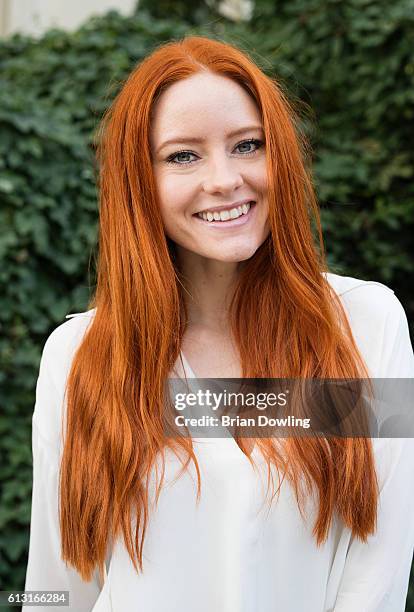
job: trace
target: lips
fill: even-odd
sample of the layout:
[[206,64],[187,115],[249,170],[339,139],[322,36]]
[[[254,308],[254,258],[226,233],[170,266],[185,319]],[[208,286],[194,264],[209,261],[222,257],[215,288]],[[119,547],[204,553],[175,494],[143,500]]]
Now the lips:
[[204,209],[196,212],[194,215],[198,215],[196,214],[211,212],[211,213],[225,211],[229,211],[234,208],[237,208],[244,205],[257,202],[253,199],[244,198],[246,199],[235,202],[228,204],[223,205]]

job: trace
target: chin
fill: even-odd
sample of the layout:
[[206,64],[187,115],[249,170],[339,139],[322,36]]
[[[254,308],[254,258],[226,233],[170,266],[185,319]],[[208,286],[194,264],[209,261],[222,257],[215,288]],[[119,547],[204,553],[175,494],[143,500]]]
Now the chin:
[[234,251],[227,253],[223,251],[218,253],[211,253],[211,255],[206,255],[207,258],[212,259],[225,263],[236,263],[250,259],[255,253],[259,247],[258,245],[256,248],[242,249]]

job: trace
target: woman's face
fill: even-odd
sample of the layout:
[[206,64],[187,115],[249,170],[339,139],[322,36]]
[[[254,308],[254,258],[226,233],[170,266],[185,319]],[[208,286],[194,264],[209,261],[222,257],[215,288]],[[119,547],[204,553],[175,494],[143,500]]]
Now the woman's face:
[[175,242],[181,254],[189,251],[205,258],[223,262],[238,262],[251,258],[269,234],[268,215],[265,143],[260,114],[255,102],[242,87],[229,78],[205,73],[199,73],[172,85],[160,96],[154,108],[151,130],[151,146],[154,172],[165,230],[168,237]]

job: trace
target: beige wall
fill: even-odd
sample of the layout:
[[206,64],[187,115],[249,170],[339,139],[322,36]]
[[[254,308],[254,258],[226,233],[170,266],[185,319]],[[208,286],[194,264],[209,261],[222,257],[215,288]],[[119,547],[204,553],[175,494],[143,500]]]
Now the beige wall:
[[52,27],[56,27],[68,30],[75,29],[92,15],[98,15],[106,12],[111,9],[116,9],[124,15],[131,13],[136,5],[136,0],[0,0],[0,36],[4,37],[16,32],[35,36],[39,36]]

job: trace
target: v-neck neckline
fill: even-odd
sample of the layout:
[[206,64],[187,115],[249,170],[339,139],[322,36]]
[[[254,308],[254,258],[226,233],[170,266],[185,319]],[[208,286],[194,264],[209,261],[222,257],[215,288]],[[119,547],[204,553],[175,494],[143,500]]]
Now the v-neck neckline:
[[[185,376],[187,377],[187,373],[190,378],[198,379],[191,366],[189,362],[185,356],[182,350],[180,352],[183,367]],[[244,455],[243,451],[241,449],[232,435],[228,437],[222,438],[219,439],[229,440],[231,446],[235,445],[240,452]],[[253,448],[251,451],[250,456],[253,456],[253,454],[256,454],[257,448],[257,444],[254,444]]]
[[189,362],[182,351],[181,352],[181,356],[184,367],[184,370],[187,371],[190,377],[191,378],[197,378],[197,377],[191,366]]

